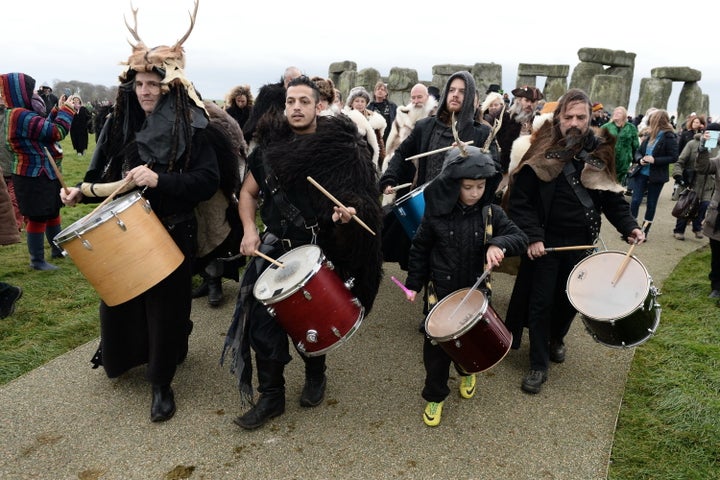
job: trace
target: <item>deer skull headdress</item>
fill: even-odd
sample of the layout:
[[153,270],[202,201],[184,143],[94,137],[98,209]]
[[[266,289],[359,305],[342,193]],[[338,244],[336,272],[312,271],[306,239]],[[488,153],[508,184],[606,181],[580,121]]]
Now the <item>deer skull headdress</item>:
[[137,17],[138,9],[131,6],[134,23],[132,28],[124,18],[126,26],[135,40],[135,44],[130,43],[133,52],[126,62],[121,63],[128,66],[120,76],[120,82],[128,82],[131,71],[142,72],[158,71],[163,77],[161,82],[163,95],[167,93],[170,85],[183,86],[194,103],[205,111],[204,104],[197,94],[192,83],[187,78],[184,73],[185,61],[183,44],[188,38],[194,27],[199,4],[199,0],[195,0],[194,9],[190,16],[190,26],[186,33],[171,47],[164,45],[148,48],[139,36],[137,26]]

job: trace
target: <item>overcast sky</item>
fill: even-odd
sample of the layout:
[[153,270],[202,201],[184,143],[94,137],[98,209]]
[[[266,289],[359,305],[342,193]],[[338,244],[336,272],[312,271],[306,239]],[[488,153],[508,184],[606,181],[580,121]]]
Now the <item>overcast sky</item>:
[[[578,61],[577,50],[588,47],[621,50],[637,54],[629,112],[635,111],[640,79],[650,77],[651,68],[663,66],[686,66],[702,71],[701,90],[711,98],[711,111],[718,111],[720,92],[720,64],[713,49],[702,47],[713,35],[717,4],[702,0],[686,5],[674,2],[667,9],[632,0],[583,3],[527,1],[499,2],[469,1],[437,2],[426,12],[417,1],[393,0],[282,2],[274,1],[200,0],[196,26],[185,44],[187,75],[205,98],[222,99],[234,85],[249,84],[255,93],[264,84],[278,81],[286,65],[296,65],[309,75],[327,76],[329,63],[348,60],[356,62],[359,70],[372,67],[386,77],[393,66],[417,69],[420,80],[432,80],[432,65],[494,63],[502,65],[504,90],[515,88],[518,63],[557,64],[569,65],[571,74]],[[131,50],[123,16],[132,24],[130,0],[36,0],[26,3],[15,0],[4,0],[1,10],[0,72],[21,71],[34,77],[39,84],[76,80],[113,87]],[[138,11],[138,34],[148,46],[173,45],[188,29],[193,0],[132,0]],[[675,82],[668,110],[674,111],[681,84]]]

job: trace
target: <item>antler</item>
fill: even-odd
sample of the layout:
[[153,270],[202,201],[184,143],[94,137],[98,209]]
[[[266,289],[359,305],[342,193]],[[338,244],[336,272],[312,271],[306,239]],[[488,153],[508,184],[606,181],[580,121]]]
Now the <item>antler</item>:
[[190,19],[190,26],[188,30],[184,36],[176,42],[176,43],[171,50],[176,50],[182,47],[182,45],[187,39],[192,31],[194,27],[196,17],[199,5],[199,0],[195,0],[194,12],[190,13],[189,11]]
[[135,48],[139,45],[144,45],[144,43],[139,36],[137,32],[137,15],[138,9],[133,7],[131,2],[131,10],[133,14],[134,24],[134,28],[131,28],[127,21],[127,19],[123,16],[125,24],[128,29],[137,43],[136,46],[129,42],[132,47]]
[[468,155],[465,143],[459,139],[459,135],[456,128],[455,114],[452,111],[451,122],[451,126],[455,142],[460,150],[461,157],[467,157]]
[[503,117],[505,110],[505,105],[504,102],[499,115],[497,119],[495,119],[494,124],[491,128],[491,131],[485,143],[481,149],[483,153],[489,153],[489,148],[496,136],[502,125]]

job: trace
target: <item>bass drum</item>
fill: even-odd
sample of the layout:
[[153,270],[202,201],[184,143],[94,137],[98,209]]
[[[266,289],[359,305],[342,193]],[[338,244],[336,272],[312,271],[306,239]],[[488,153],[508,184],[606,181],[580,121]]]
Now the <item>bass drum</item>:
[[574,268],[568,278],[566,290],[569,299],[574,308],[580,313],[587,330],[597,342],[610,347],[624,348],[638,346],[648,340],[656,331],[660,321],[661,309],[656,300],[659,292],[653,285],[652,279],[645,267],[636,257],[630,255],[628,264],[616,284],[612,283],[617,271],[626,258],[626,253],[615,251],[604,251],[590,255],[579,262]]

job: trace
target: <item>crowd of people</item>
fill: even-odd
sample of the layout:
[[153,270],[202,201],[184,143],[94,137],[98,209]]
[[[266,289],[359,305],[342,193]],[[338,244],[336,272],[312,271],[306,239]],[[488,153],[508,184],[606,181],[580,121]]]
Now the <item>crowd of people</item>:
[[[603,215],[629,245],[646,242],[662,189],[672,176],[678,185],[701,191],[701,214],[695,219],[678,219],[673,234],[680,241],[689,222],[696,239],[709,238],[712,252],[710,298],[720,298],[720,234],[717,226],[719,147],[708,143],[719,125],[693,113],[678,132],[666,110],[653,109],[636,125],[621,105],[608,114],[581,89],[570,89],[554,102],[547,102],[540,88],[526,84],[512,90],[512,100],[495,84],[482,95],[469,71],[457,71],[435,95],[422,82],[413,86],[407,106],[390,102],[386,83],[379,81],[371,93],[361,85],[350,89],[345,98],[329,78],[306,76],[298,66],[287,67],[279,82],[264,85],[255,97],[249,85],[234,86],[221,106],[204,100],[185,73],[184,37],[174,45],[149,48],[136,37],[111,108],[94,121],[78,95],[53,96],[51,87],[35,88],[35,79],[24,73],[0,74],[0,93],[4,138],[0,192],[3,223],[2,244],[18,243],[24,228],[31,269],[45,271],[58,269],[44,258],[46,240],[54,258],[63,256],[53,241],[61,229],[61,206],[103,202],[133,191],[141,191],[183,258],[164,278],[119,305],[100,299],[100,344],[91,362],[112,378],[143,364],[151,391],[151,421],[168,421],[177,411],[172,383],[178,367],[187,357],[192,299],[206,296],[211,307],[223,304],[222,278],[240,283],[221,358],[236,376],[242,404],[251,406],[234,420],[242,429],[256,429],[285,412],[285,368],[295,353],[304,363],[304,384],[299,401],[302,407],[317,407],[325,398],[328,370],[326,352],[308,353],[304,341],[294,343],[258,291],[268,287],[261,280],[266,271],[287,268],[283,277],[302,276],[297,265],[279,260],[308,246],[317,246],[349,291],[362,316],[370,314],[383,277],[383,262],[396,262],[407,274],[404,287],[409,301],[422,294],[424,340],[420,351],[426,375],[420,396],[427,402],[421,415],[426,426],[440,425],[452,368],[459,374],[458,389],[462,398],[473,398],[477,376],[441,346],[429,332],[426,320],[433,308],[461,289],[479,290],[492,305],[492,287],[485,276],[511,256],[520,261],[504,324],[512,336],[512,348],[519,348],[527,328],[529,343],[528,369],[519,383],[523,392],[537,395],[547,380],[551,363],[563,363],[567,354],[566,337],[577,311],[564,291],[572,269],[595,250]],[[62,189],[58,175],[63,153],[57,143],[69,134],[78,156],[88,151],[88,132],[99,131],[94,152],[82,182]],[[397,199],[414,191],[424,194],[424,210],[411,235],[392,210]],[[23,289],[0,281],[0,316],[12,315]],[[313,314],[315,322],[333,322],[335,313]],[[203,282],[193,290],[193,275],[199,275]]]

